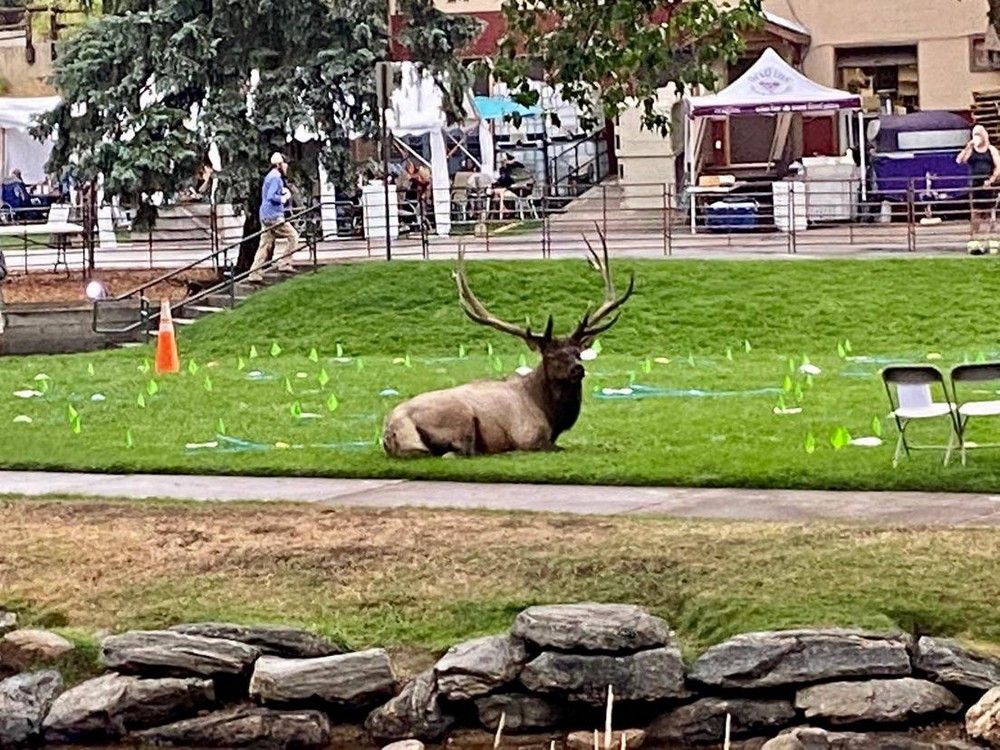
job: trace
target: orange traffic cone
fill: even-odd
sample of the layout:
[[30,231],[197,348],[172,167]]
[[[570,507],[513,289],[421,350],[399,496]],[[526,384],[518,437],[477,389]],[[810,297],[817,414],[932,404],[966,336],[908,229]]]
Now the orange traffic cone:
[[180,363],[170,304],[167,299],[162,299],[159,325],[159,331],[155,361],[155,370],[156,374],[175,373],[180,372]]

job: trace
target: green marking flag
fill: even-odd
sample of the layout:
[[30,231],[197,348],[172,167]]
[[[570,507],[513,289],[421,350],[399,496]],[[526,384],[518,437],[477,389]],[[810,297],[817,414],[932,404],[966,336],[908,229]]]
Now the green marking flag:
[[211,378],[206,374],[203,384],[204,389],[208,392],[212,392],[213,388],[213,384]]
[[239,356],[237,362],[237,367],[238,371],[242,371],[246,368],[246,363],[243,357]]
[[299,401],[294,401],[290,407],[290,412],[291,416],[295,417],[299,417],[302,413],[302,409],[301,405]]
[[216,429],[217,434],[222,435],[226,435],[226,426],[222,418],[220,417],[217,422]]
[[81,424],[80,417],[77,415],[71,422],[71,431],[75,434],[80,434],[82,429]]
[[336,357],[341,359],[344,355],[343,345],[338,342],[336,345]]
[[258,351],[255,345],[251,345],[249,352],[249,358],[254,359],[252,358],[257,358],[259,356]]
[[695,361],[693,355],[693,353],[689,353],[687,361],[690,366],[695,366]]
[[93,363],[88,363],[87,371],[89,375],[93,376],[94,374],[95,376],[95,369]]
[[403,361],[404,366],[408,368],[412,368],[412,362],[409,353],[407,353],[404,358],[404,363]]
[[494,355],[494,351],[493,346],[491,342],[487,342],[487,353],[490,358]]
[[733,361],[733,353],[731,347],[727,347],[726,350],[726,359],[729,361]]
[[68,415],[68,420],[71,422],[76,419],[77,419],[79,415],[77,411],[72,404],[69,404],[67,409]]
[[144,374],[148,373],[150,371],[151,367],[150,363],[148,359],[144,359],[142,364],[138,368],[139,371]]
[[270,356],[277,357],[281,354],[282,350],[278,343],[274,341],[270,349]]
[[852,352],[852,348],[851,343],[849,339],[845,339],[844,343],[844,347],[847,354],[851,354]]
[[783,412],[786,408],[786,402],[783,394],[778,396],[777,404],[777,408]]
[[140,408],[146,408],[146,401],[144,395],[140,393],[137,398],[137,406]]
[[810,361],[808,355],[804,354],[802,356],[802,364],[805,365],[810,364]]
[[796,401],[802,401],[804,394],[802,387],[800,383],[796,383],[794,390]]
[[977,355],[976,360],[977,363],[985,363],[986,361],[986,357],[984,353],[980,351]]
[[806,454],[812,454],[816,451],[817,444],[815,436],[810,432],[807,436],[805,440],[804,447]]
[[838,356],[842,359],[846,357],[846,349],[843,343],[838,342],[837,349]]
[[314,363],[318,363],[319,359],[318,352],[314,346],[310,351],[308,357],[309,360]]
[[745,353],[749,354],[751,352],[752,348],[751,344],[749,340],[745,340],[743,344]]
[[789,357],[788,362],[788,370],[790,374],[794,374],[796,370],[795,361],[793,357]]
[[328,374],[325,369],[321,369],[321,370],[318,376],[318,382],[321,388],[324,388],[330,379]]
[[806,383],[807,387],[812,388],[814,384],[814,379],[812,375],[807,375],[806,378]]
[[363,360],[359,357],[356,361],[356,370],[359,372],[363,370],[364,369],[364,365]]
[[636,371],[627,371],[628,384],[630,387],[635,385],[636,379]]
[[596,339],[592,344],[590,348],[597,354],[601,353],[603,348],[599,339]]
[[492,360],[493,369],[498,373],[502,373],[504,368],[501,358],[498,356],[493,356],[491,362]]
[[642,363],[642,371],[646,374],[652,373],[652,362],[649,358],[645,358]]
[[37,381],[37,387],[40,392],[44,394],[48,392],[50,387],[48,380]]
[[878,416],[874,416],[872,420],[871,427],[873,434],[877,437],[882,437],[883,431],[882,423]]
[[134,448],[134,443],[132,434],[130,429],[127,428],[125,435],[125,447],[129,449]]
[[327,400],[326,405],[327,409],[331,412],[335,412],[339,406],[339,402],[335,394],[331,393]]
[[459,344],[458,351],[458,359],[465,359],[467,355],[466,348],[464,344]]
[[851,440],[851,436],[849,432],[845,427],[842,426],[837,428],[831,436],[830,441],[832,447],[836,450],[840,450],[848,445]]
[[290,380],[286,375],[285,382],[285,390],[290,394],[294,395],[294,391],[291,384]]
[[791,393],[794,387],[793,382],[790,376],[786,375],[783,382],[783,388],[785,392]]
[[196,374],[200,369],[195,360],[191,359],[188,365],[188,370],[191,375]]
[[522,353],[519,358],[519,361],[518,366],[521,367],[527,367],[527,361],[526,356]]
[[147,393],[151,396],[156,395],[159,391],[159,386],[155,380],[151,379],[147,384]]

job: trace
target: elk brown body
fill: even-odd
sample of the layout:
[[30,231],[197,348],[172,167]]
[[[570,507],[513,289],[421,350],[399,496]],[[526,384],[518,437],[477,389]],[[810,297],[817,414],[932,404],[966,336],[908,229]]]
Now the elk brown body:
[[384,426],[382,444],[386,453],[395,457],[440,456],[450,454],[466,456],[495,454],[512,451],[554,451],[559,436],[575,424],[580,414],[585,373],[581,354],[597,336],[611,328],[618,320],[616,312],[634,292],[634,276],[624,294],[616,296],[610,273],[606,239],[601,235],[603,255],[598,255],[588,241],[591,263],[602,274],[606,300],[593,314],[587,313],[568,337],[553,336],[553,318],[549,317],[545,331],[539,335],[493,316],[472,292],[465,274],[462,250],[455,275],[461,306],[470,319],[521,339],[542,357],[540,364],[526,376],[516,375],[500,381],[478,381],[447,389],[422,394],[400,404],[388,415]]

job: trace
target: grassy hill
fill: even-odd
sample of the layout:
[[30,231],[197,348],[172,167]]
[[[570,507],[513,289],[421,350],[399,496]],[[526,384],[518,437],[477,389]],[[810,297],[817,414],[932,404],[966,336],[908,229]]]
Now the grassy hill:
[[[877,371],[884,362],[935,359],[944,368],[956,362],[1000,356],[991,303],[1000,291],[1000,267],[989,258],[947,260],[760,262],[638,262],[614,264],[620,285],[634,271],[638,289],[617,327],[603,338],[601,356],[590,364],[583,415],[578,425],[559,442],[567,451],[554,455],[516,455],[460,461],[390,461],[374,445],[384,414],[405,396],[478,378],[505,376],[534,357],[519,342],[468,322],[458,308],[450,263],[359,264],[332,267],[255,296],[236,311],[217,315],[179,332],[184,373],[157,379],[148,371],[149,349],[60,357],[29,357],[0,359],[0,422],[11,439],[0,441],[0,464],[9,467],[272,473],[502,480],[757,486],[957,489],[992,489],[999,453],[975,453],[968,466],[941,467],[939,454],[923,454],[894,471],[889,467],[894,436]],[[581,261],[472,263],[472,287],[495,312],[517,322],[527,316],[537,325],[554,313],[558,330],[569,331],[587,306],[600,300],[599,278]],[[879,448],[833,447],[843,429],[855,437],[882,434],[886,444]],[[657,389],[649,398],[606,398],[601,391],[631,384]],[[925,428],[926,438],[944,442],[948,427],[942,423]],[[798,371],[806,358],[823,372],[809,379]],[[800,414],[774,415],[779,400]],[[27,389],[45,393],[25,400],[12,394]],[[997,438],[986,426],[977,441]]]

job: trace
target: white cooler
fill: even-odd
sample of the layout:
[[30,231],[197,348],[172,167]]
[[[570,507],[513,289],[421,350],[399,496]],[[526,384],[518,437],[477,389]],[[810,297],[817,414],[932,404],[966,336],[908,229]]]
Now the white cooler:
[[777,181],[772,183],[774,222],[779,231],[787,232],[792,231],[803,231],[807,229],[807,208],[805,183],[797,181]]

